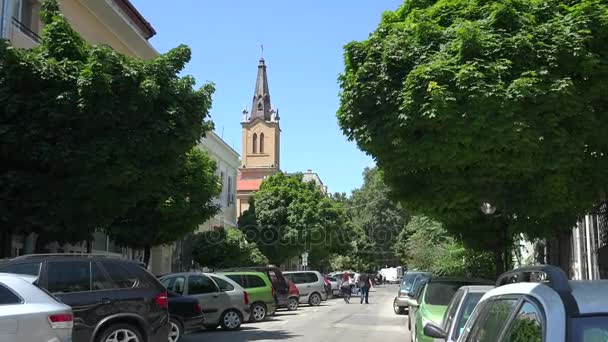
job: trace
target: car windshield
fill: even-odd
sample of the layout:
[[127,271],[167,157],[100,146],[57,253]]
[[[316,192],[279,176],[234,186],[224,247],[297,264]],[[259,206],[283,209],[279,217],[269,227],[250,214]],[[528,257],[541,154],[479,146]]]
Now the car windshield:
[[402,289],[409,292],[412,288],[412,284],[413,285],[417,277],[418,277],[422,274],[413,272],[408,272],[404,277],[401,286]]
[[460,282],[432,282],[427,285],[424,297],[424,303],[431,305],[447,306],[459,288],[468,284]]
[[573,336],[572,341],[581,342],[608,342],[608,314],[603,316],[596,316],[578,317],[573,320]]
[[480,300],[484,293],[470,293],[466,298],[458,317],[456,328],[454,331],[454,339],[458,339],[459,336],[475,307]]

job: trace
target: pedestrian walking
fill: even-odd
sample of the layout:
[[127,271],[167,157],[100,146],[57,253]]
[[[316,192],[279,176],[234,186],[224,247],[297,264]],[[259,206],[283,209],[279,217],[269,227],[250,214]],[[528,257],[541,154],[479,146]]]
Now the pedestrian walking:
[[372,286],[370,276],[366,273],[364,273],[360,275],[359,280],[359,284],[361,291],[361,299],[360,303],[363,304],[364,300],[366,304],[369,304],[369,291]]
[[352,291],[352,279],[348,273],[346,272],[345,271],[342,277],[341,290],[343,298],[346,303],[349,303],[351,297]]

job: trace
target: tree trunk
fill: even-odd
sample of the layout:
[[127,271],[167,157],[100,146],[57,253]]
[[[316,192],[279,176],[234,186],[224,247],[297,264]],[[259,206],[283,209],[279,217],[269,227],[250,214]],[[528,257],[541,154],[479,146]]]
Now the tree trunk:
[[35,244],[35,253],[39,254],[43,253],[47,253],[46,247],[48,243],[48,242],[44,234],[39,234],[37,237]]
[[143,261],[147,268],[149,265],[149,264],[151,253],[151,248],[150,246],[146,246],[145,248],[144,246],[144,259]]
[[497,279],[505,270],[504,255],[502,248],[495,248],[493,252],[494,256],[495,270]]
[[89,254],[93,253],[92,252],[92,241],[89,239],[87,239],[86,242],[86,252]]
[[572,250],[571,241],[572,229],[565,229],[567,230],[560,231],[558,237],[558,249],[559,253],[557,262],[559,267],[565,272],[567,276],[571,279],[573,275],[571,273],[572,270],[571,265],[571,258]]
[[0,257],[4,258],[11,257],[12,241],[12,233],[9,229],[3,228],[2,227],[2,231],[0,233]]

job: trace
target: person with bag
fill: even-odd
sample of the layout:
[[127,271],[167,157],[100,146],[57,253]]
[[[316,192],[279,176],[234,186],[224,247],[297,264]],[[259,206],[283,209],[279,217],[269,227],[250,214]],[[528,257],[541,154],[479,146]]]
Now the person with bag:
[[369,304],[369,291],[372,286],[371,280],[369,275],[366,273],[364,273],[360,275],[359,280],[359,286],[361,290],[361,303],[362,305],[365,299],[365,304]]
[[349,303],[351,295],[352,287],[352,283],[351,285],[352,280],[350,276],[347,272],[344,272],[343,276],[342,277],[341,290],[343,298],[346,303]]

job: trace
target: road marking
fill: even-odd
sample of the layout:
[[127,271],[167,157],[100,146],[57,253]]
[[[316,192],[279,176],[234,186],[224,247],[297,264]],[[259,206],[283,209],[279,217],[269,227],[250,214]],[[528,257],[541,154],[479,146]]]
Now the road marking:
[[353,330],[369,331],[371,330],[383,332],[396,332],[401,333],[406,331],[405,327],[396,326],[392,325],[367,325],[353,324],[341,323],[337,323],[332,326],[335,328],[339,328]]

